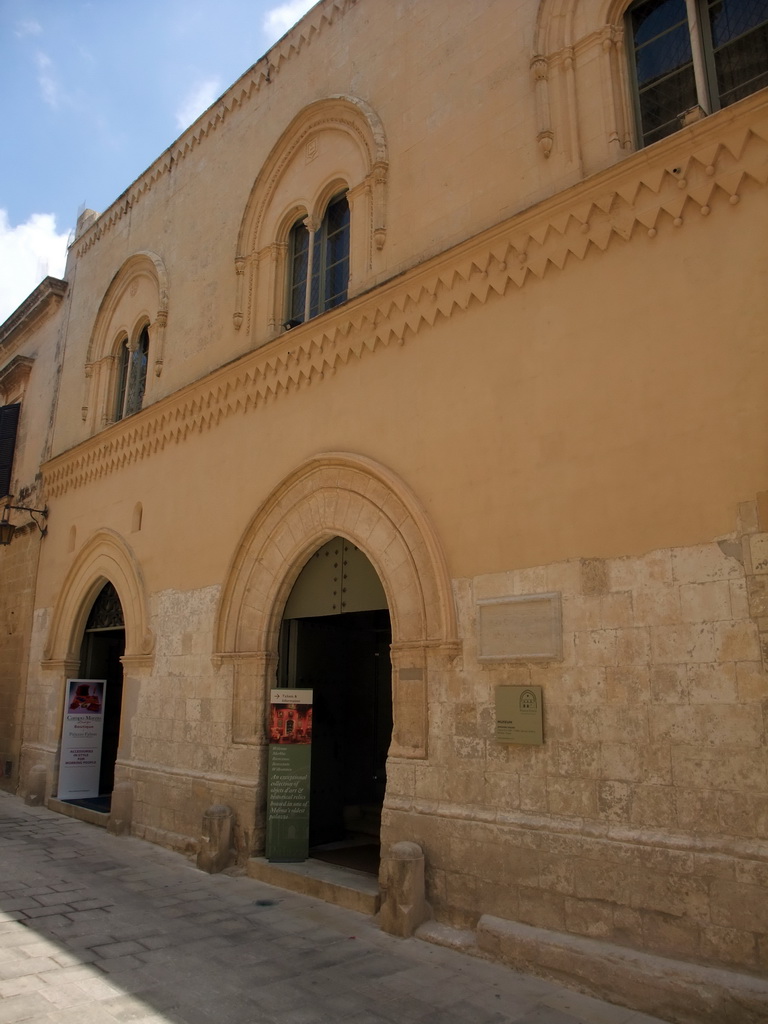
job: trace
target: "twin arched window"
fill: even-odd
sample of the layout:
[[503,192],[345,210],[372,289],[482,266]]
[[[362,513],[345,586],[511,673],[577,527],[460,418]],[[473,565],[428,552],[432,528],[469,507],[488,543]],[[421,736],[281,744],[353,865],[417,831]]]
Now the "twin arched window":
[[309,218],[303,218],[294,224],[290,234],[289,245],[287,318],[284,326],[295,326],[346,301],[349,277],[350,245],[350,212],[346,194],[341,194],[330,202],[321,223],[315,228]]
[[147,388],[151,386],[148,378],[150,350],[154,377],[159,377],[162,371],[165,332],[168,314],[168,277],[162,259],[152,251],[140,251],[129,257],[115,275],[100,304],[89,345],[85,365],[86,388],[81,416],[92,433],[138,412],[143,408]]
[[308,105],[292,120],[268,154],[251,191],[240,228],[235,259],[236,283],[233,325],[253,333],[257,345],[277,336],[282,328],[293,327],[338,306],[363,291],[367,283],[383,270],[382,252],[387,233],[387,206],[388,152],[383,128],[375,112],[361,99],[349,96],[332,96]]
[[704,115],[731,104],[768,84],[768,0],[636,0],[627,11],[627,33],[634,73],[635,109],[640,144],[649,145]]
[[146,324],[131,342],[126,336],[120,344],[118,349],[114,416],[115,421],[120,420],[139,411],[142,405],[146,383],[149,348],[149,331]]

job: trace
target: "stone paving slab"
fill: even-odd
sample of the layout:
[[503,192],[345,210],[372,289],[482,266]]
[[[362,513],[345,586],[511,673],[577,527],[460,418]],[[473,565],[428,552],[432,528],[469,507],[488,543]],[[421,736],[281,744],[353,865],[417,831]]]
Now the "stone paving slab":
[[341,1024],[665,1024],[657,1019],[600,1001],[458,951],[414,939],[403,940],[382,933],[372,918],[234,873],[208,876],[183,857],[132,837],[114,837],[95,826],[40,808],[27,808],[18,798],[0,792],[0,1024]]

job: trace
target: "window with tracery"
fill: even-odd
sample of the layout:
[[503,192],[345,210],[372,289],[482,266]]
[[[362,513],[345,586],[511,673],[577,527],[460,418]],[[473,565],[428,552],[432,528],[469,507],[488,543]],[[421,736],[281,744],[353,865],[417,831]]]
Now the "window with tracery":
[[768,0],[636,0],[627,11],[627,34],[633,71],[635,110],[639,140],[643,146],[659,140],[701,117],[727,106],[768,85]]
[[349,278],[350,240],[350,211],[346,195],[339,195],[331,201],[319,226],[314,230],[308,224],[309,218],[303,218],[294,225],[291,231],[289,245],[289,266],[287,326],[296,326],[346,301]]
[[126,337],[120,344],[118,352],[114,420],[120,420],[139,411],[142,405],[146,382],[149,351],[149,329],[145,325],[133,341]]
[[124,628],[124,617],[121,603],[115,587],[111,582],[107,582],[101,589],[92,606],[85,628],[87,632],[107,629]]

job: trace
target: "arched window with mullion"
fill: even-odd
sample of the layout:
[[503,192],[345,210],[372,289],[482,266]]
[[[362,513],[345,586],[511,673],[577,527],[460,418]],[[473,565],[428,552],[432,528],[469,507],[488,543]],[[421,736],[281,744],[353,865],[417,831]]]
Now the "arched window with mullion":
[[349,205],[345,194],[331,200],[320,225],[314,232],[308,230],[304,218],[295,224],[291,231],[289,257],[289,292],[287,325],[294,326],[318,315],[346,301],[348,292],[350,219]]
[[134,345],[130,343],[128,337],[124,338],[119,347],[116,387],[115,420],[120,420],[139,411],[142,405],[146,383],[149,343],[149,328],[144,325]]

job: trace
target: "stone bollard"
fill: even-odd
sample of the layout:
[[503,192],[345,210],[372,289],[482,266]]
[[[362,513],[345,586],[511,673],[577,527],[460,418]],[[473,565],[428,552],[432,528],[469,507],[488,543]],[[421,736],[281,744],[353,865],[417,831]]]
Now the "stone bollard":
[[401,937],[410,937],[420,925],[430,916],[429,907],[425,899],[425,860],[422,848],[416,843],[404,841],[392,845],[388,853],[382,860],[380,875],[383,893],[379,920],[382,930]]
[[41,806],[45,805],[46,799],[47,777],[47,770],[45,765],[35,765],[30,770],[27,779],[27,788],[25,798],[25,804],[29,806]]
[[203,816],[201,843],[197,858],[197,867],[208,873],[217,873],[229,866],[232,860],[233,811],[227,805],[217,804],[208,808]]
[[125,835],[130,834],[132,821],[133,803],[133,786],[130,782],[124,781],[115,785],[112,795],[110,814],[108,825],[108,831],[115,835]]

